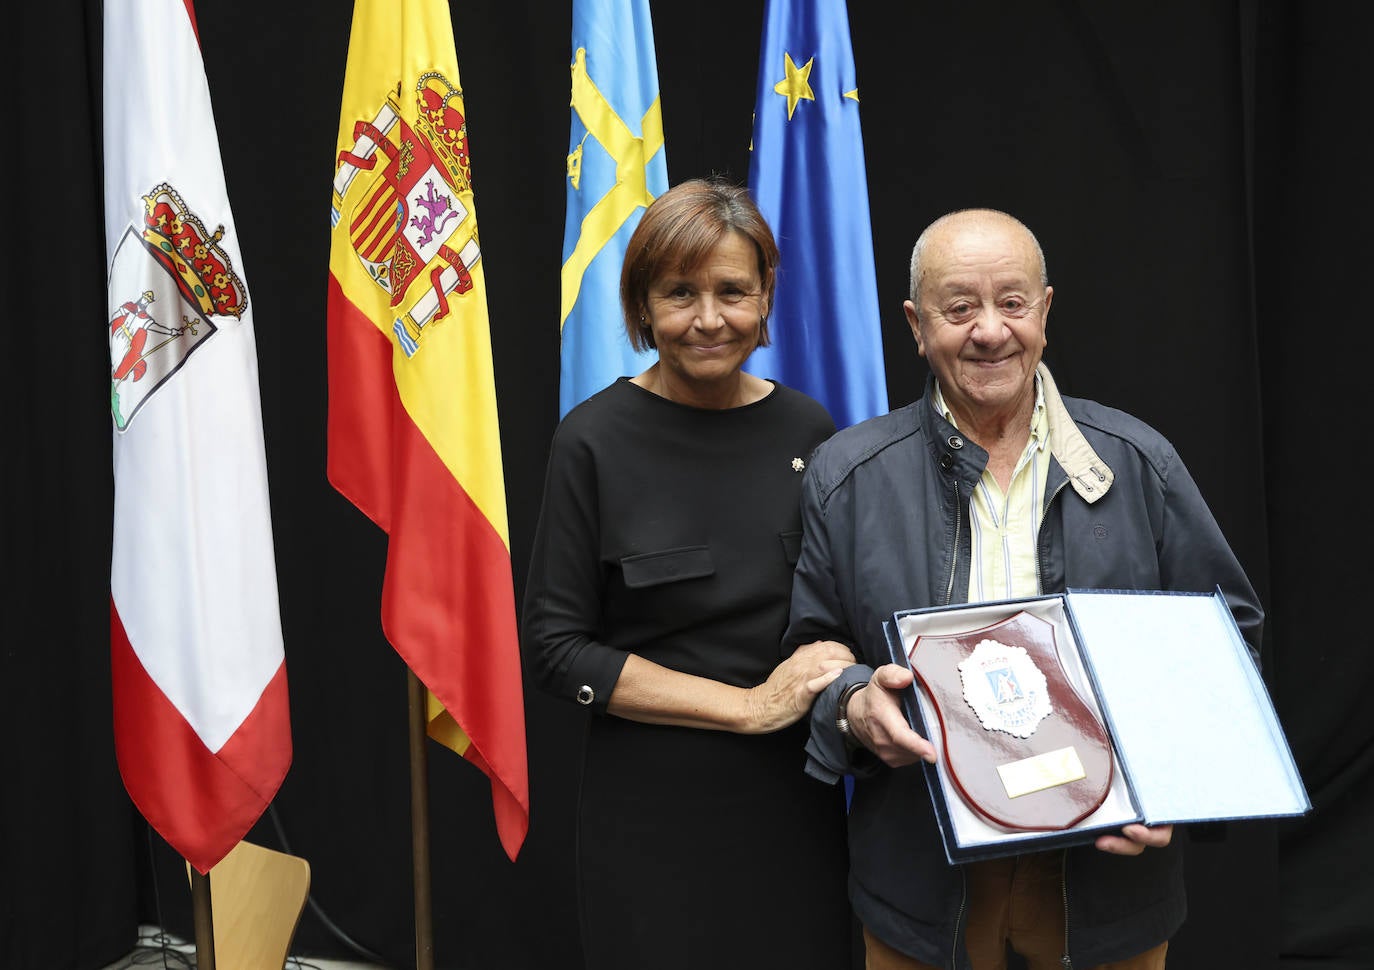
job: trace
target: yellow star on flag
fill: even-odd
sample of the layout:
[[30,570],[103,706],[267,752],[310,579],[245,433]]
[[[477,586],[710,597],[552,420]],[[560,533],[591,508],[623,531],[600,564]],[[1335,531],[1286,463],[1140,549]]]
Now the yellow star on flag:
[[774,85],[774,91],[788,98],[788,117],[790,121],[799,100],[816,100],[808,81],[809,75],[814,63],[814,55],[799,69],[789,54],[785,52],[785,78]]

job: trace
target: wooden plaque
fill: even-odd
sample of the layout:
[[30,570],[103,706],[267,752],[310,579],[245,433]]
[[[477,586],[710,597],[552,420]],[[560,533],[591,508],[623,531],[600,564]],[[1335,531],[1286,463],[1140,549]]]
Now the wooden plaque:
[[913,672],[936,711],[943,744],[946,770],[960,796],[976,813],[991,822],[1010,830],[1049,831],[1068,829],[1090,815],[1104,802],[1113,781],[1112,749],[1104,726],[1074,688],[1061,664],[1052,624],[1023,611],[999,623],[959,634],[917,637],[909,657]]

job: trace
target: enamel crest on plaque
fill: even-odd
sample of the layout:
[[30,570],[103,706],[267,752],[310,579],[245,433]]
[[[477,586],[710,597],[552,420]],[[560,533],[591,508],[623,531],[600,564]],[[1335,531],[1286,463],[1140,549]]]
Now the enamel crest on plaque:
[[1043,719],[1052,713],[1046,677],[1024,648],[1008,645],[992,639],[980,640],[970,655],[957,665],[961,676],[963,696],[986,731],[999,730],[1023,739],[1031,737]]

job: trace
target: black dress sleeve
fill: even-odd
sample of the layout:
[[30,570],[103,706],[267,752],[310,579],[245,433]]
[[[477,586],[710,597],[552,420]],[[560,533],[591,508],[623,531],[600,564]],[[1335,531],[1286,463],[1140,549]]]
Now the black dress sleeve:
[[596,451],[584,430],[565,421],[554,434],[546,475],[541,509],[532,552],[522,615],[521,641],[537,686],[550,693],[604,711],[628,654],[599,642],[606,574],[600,561],[601,522]]

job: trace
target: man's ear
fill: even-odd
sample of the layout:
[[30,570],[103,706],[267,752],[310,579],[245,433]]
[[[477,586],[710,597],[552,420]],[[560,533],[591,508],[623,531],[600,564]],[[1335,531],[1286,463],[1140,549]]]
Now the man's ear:
[[1047,286],[1044,301],[1044,307],[1042,313],[1042,344],[1047,345],[1047,325],[1049,312],[1053,294],[1053,286]]
[[916,306],[910,299],[903,303],[903,309],[917,346],[918,353],[921,357],[925,357],[924,343],[919,315]]

